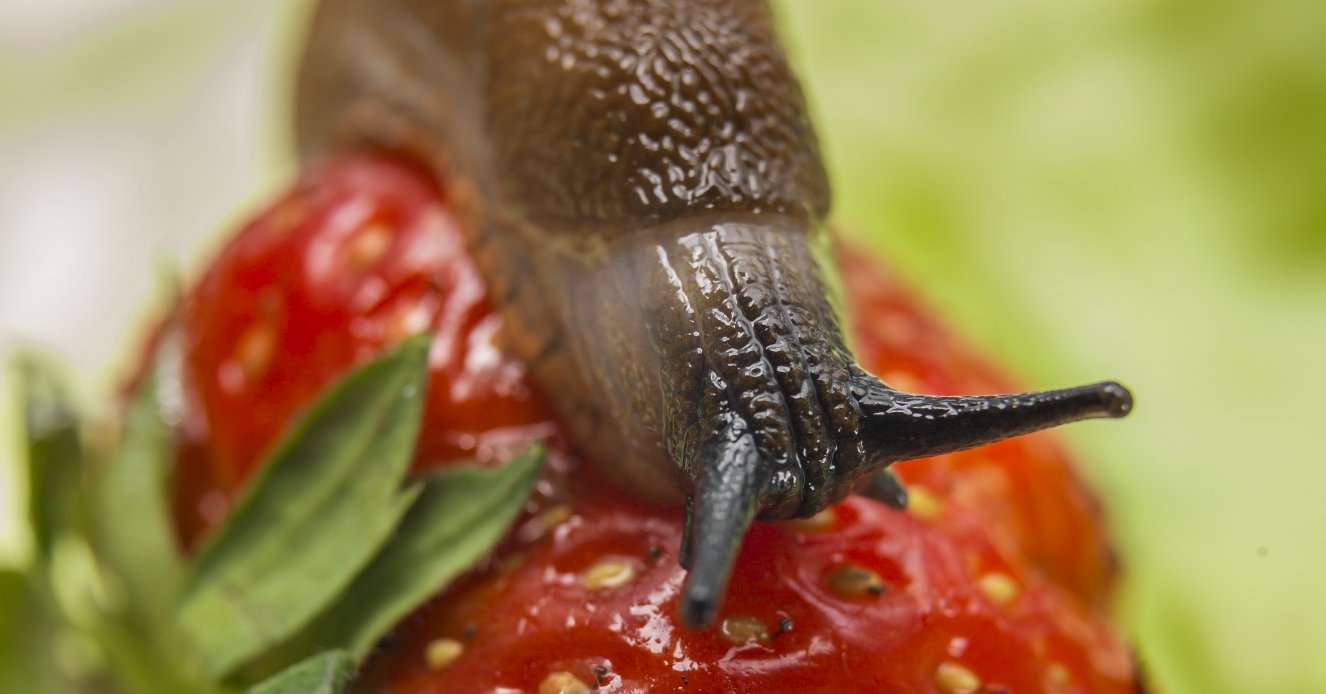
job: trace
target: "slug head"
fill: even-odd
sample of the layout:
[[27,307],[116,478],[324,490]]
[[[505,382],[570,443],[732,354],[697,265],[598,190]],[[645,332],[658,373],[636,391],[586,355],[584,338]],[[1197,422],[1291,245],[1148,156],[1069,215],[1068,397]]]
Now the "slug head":
[[667,288],[648,293],[660,299],[645,308],[654,344],[668,346],[660,379],[645,390],[665,393],[662,439],[681,477],[688,503],[681,561],[690,570],[679,607],[684,621],[696,627],[708,626],[716,617],[740,543],[752,521],[811,516],[855,491],[863,491],[897,508],[906,505],[906,493],[886,469],[895,462],[958,451],[1074,421],[1125,416],[1133,406],[1130,392],[1113,382],[1039,393],[980,396],[933,396],[899,392],[858,367],[844,345],[814,260],[795,220],[783,222],[765,216],[743,221],[725,220],[650,247],[653,265],[666,268]]
[[[838,471],[843,484],[829,491],[825,498],[836,500],[853,491],[862,479],[891,505],[905,505],[905,494],[885,469],[894,462],[954,452],[1066,423],[1095,418],[1119,418],[1131,412],[1132,396],[1121,384],[1110,382],[1055,391],[1012,395],[974,396],[932,396],[901,393],[865,373],[854,374],[850,393],[864,416],[861,439],[865,444],[866,464],[855,470]],[[692,496],[688,500],[681,561],[689,571],[680,606],[681,618],[694,627],[710,625],[716,617],[742,538],[751,523],[776,505],[783,491],[770,487],[777,467],[759,454],[747,423],[733,417],[703,454]]]

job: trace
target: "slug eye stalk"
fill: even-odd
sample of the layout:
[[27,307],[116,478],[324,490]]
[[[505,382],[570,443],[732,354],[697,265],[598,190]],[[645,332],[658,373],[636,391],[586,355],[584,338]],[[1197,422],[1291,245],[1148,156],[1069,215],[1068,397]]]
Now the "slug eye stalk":
[[721,604],[732,568],[744,537],[764,501],[771,470],[760,456],[753,437],[737,419],[731,422],[713,444],[694,494],[688,498],[680,561],[689,572],[680,604],[680,612],[685,623],[702,628],[712,623]]
[[893,462],[954,452],[1060,425],[1088,419],[1124,417],[1132,410],[1132,394],[1116,381],[1051,391],[993,396],[932,396],[901,393],[872,378],[852,387],[865,418],[862,434],[874,466],[882,469]]
[[[1132,393],[1114,381],[1053,391],[989,396],[933,396],[902,393],[863,373],[852,384],[851,392],[863,415],[861,434],[870,461],[859,475],[842,475],[838,479],[859,479],[874,476],[865,486],[883,494],[885,502],[897,507],[905,504],[905,493],[893,478],[879,479],[894,462],[960,451],[1059,425],[1088,419],[1124,417],[1133,409]],[[682,620],[696,628],[708,626],[715,620],[745,531],[769,503],[772,466],[761,457],[753,437],[741,419],[733,417],[710,445],[692,496],[688,498],[681,561],[689,572],[679,607]],[[828,494],[829,499],[839,498],[851,489]]]

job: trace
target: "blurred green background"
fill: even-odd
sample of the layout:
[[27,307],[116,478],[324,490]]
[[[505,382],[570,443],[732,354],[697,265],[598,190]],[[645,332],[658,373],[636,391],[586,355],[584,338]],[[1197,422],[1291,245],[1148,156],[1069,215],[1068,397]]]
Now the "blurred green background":
[[[1326,422],[1318,403],[1326,391],[1326,3],[1316,0],[990,0],[984,3],[902,0],[787,0],[779,3],[786,42],[809,93],[835,185],[835,220],[877,248],[949,318],[1034,388],[1116,377],[1136,390],[1139,409],[1126,421],[1067,430],[1108,505],[1126,569],[1118,615],[1161,692],[1326,692],[1326,538],[1326,467],[1320,441]],[[25,335],[57,346],[96,387],[106,386],[120,338],[146,295],[152,251],[165,249],[196,264],[220,229],[289,174],[283,102],[302,4],[260,0],[94,0],[63,29],[24,28],[36,0],[8,0],[0,18],[0,308],[0,348]],[[107,189],[106,213],[50,221],[34,204],[93,205]],[[0,529],[0,557],[21,560],[24,538],[9,520]],[[68,267],[72,256],[88,274],[112,263],[121,274],[81,288]],[[17,514],[19,481],[8,470],[5,515]],[[61,237],[65,246],[37,243],[37,227]]]

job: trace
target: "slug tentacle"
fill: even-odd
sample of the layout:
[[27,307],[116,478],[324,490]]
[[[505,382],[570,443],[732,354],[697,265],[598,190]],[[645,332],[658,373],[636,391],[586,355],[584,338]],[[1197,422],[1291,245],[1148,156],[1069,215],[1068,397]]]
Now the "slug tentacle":
[[687,503],[688,517],[682,562],[689,571],[679,607],[682,618],[688,623],[699,626],[708,625],[714,620],[744,535],[755,517],[770,476],[769,466],[760,459],[754,440],[741,420],[735,419],[709,447],[707,459],[692,498]]
[[874,474],[865,485],[857,491],[861,495],[878,501],[896,510],[904,510],[908,507],[909,496],[905,488],[890,470],[884,469]]
[[901,393],[863,374],[852,387],[865,416],[862,434],[871,457],[877,464],[950,453],[1073,422],[1098,418],[1118,418],[1126,415],[1132,410],[1132,396],[1122,385],[1111,382],[1043,392],[986,396],[932,396]]

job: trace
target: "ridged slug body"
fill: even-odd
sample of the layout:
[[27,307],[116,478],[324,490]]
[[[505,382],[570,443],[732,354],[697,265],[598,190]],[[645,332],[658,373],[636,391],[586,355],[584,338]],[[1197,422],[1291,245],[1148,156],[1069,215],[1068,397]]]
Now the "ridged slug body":
[[407,152],[433,168],[458,211],[495,300],[504,308],[513,344],[589,456],[624,488],[656,501],[686,502],[688,527],[680,559],[690,569],[681,604],[682,617],[695,626],[713,622],[741,538],[752,521],[809,516],[860,487],[900,507],[906,496],[884,469],[896,461],[954,451],[1076,420],[1125,415],[1132,406],[1129,392],[1114,382],[1046,393],[982,397],[939,397],[899,393],[859,368],[846,349],[807,242],[828,212],[828,185],[801,92],[776,41],[771,14],[762,0],[321,0],[314,19],[297,89],[297,134],[302,157],[311,158],[352,147],[373,146]]

